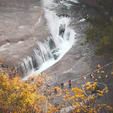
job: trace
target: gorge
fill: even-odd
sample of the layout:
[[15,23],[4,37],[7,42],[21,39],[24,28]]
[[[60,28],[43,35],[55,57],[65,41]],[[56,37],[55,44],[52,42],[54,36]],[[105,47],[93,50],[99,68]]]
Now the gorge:
[[[51,36],[48,36],[47,40],[44,41],[44,43],[38,42],[37,46],[38,47],[34,49],[34,55],[30,58],[29,56],[28,58],[24,60],[23,64],[21,64],[23,71],[23,73],[27,75],[28,72],[29,74],[29,71],[35,71],[37,74],[43,71],[60,60],[70,48],[71,48],[75,41],[75,34],[74,32],[69,26],[71,19],[70,17],[66,17],[62,15],[60,17],[58,16],[57,15],[54,9],[57,9],[63,5],[63,3],[59,6],[52,1],[49,0],[49,1],[50,2],[46,1],[46,4],[44,0],[43,2],[45,14],[45,18],[46,18],[48,23],[48,27],[50,31]],[[52,12],[52,8],[54,8],[53,10]],[[65,10],[67,10],[66,8]],[[25,72],[27,73],[24,73]]]
[[[87,3],[82,1],[74,0],[31,0],[20,2],[14,2],[7,4],[6,0],[1,4],[1,10],[0,12],[2,16],[0,16],[0,37],[1,35],[0,42],[0,58],[3,62],[19,72],[19,73],[25,81],[30,77],[37,75],[43,72],[48,74],[53,79],[47,84],[52,85],[59,84],[63,82],[67,82],[68,80],[72,80],[72,86],[78,86],[84,83],[84,80],[81,79],[81,76],[88,75],[87,80],[85,81],[91,80],[90,74],[96,70],[97,63],[103,66],[110,62],[111,62],[111,57],[101,56],[96,56],[94,52],[94,46],[88,43],[84,44],[86,36],[85,31],[92,26],[88,21],[84,18],[92,14],[93,16],[98,15],[97,9],[96,11],[92,5],[95,1],[93,3],[89,0],[85,0],[88,2]],[[108,102],[112,104],[113,97],[111,92],[108,97],[103,100],[104,101],[108,100]],[[111,91],[113,88],[112,79],[108,78],[106,83],[109,84]],[[106,69],[109,75],[108,71],[113,69],[111,64]],[[104,79],[102,82],[105,83]],[[88,6],[91,5],[91,7]],[[5,4],[5,9],[4,7]]]

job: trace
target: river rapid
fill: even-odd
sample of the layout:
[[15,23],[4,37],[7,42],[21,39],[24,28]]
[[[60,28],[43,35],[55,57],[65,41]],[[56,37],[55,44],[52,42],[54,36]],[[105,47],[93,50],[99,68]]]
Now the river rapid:
[[[21,64],[21,68],[23,73],[23,80],[27,80],[29,77],[37,75],[40,73],[44,72],[48,74],[48,75],[52,77],[52,81],[49,81],[51,85],[56,83],[65,82],[68,80],[72,80],[75,79],[80,78],[81,75],[84,75],[91,71],[90,65],[89,64],[89,60],[93,54],[87,44],[83,46],[80,44],[84,42],[85,38],[84,30],[89,26],[85,20],[84,17],[85,12],[84,7],[85,6],[80,5],[79,1],[74,0],[70,1],[65,1],[43,0],[42,3],[43,8],[44,12],[44,15],[47,21],[47,25],[50,32],[50,34],[44,42],[38,42],[36,48],[34,48],[34,52],[32,56],[25,58]],[[82,80],[78,81],[77,82],[81,84]]]
[[[46,1],[42,1],[43,6],[44,10],[44,14],[47,21],[48,28],[50,32],[51,35],[47,37],[47,41],[46,39],[45,42],[42,43],[40,42],[37,43],[37,48],[34,49],[34,59],[35,61],[33,63],[33,58],[31,57],[29,57],[23,61],[24,65],[22,63],[21,67],[22,65],[25,70],[24,72],[26,71],[25,75],[26,75],[27,72],[27,75],[29,75],[24,77],[24,80],[27,79],[32,75],[38,74],[42,72],[56,63],[70,50],[75,43],[76,41],[75,36],[76,38],[76,34],[74,30],[69,26],[71,22],[71,15],[66,14],[68,13],[70,9],[72,4],[69,4],[67,0],[67,2],[63,1],[59,1],[58,3],[54,3],[56,2],[52,0],[47,1],[47,0]],[[65,11],[64,13],[62,10],[63,8]],[[61,13],[57,12],[60,11]],[[77,0],[76,3],[78,3]],[[35,62],[35,67],[34,65]]]

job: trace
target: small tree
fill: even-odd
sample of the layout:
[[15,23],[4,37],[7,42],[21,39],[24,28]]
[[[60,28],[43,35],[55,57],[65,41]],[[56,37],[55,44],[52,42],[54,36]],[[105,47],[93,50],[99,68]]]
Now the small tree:
[[37,88],[37,84],[31,83],[33,84],[30,84],[26,82],[21,80],[22,79],[18,77],[12,78],[14,79],[10,79],[3,74],[0,74],[0,112],[3,113],[10,113],[8,112],[13,113],[40,113],[42,110],[42,108],[41,108],[44,103],[46,98],[45,97],[43,94],[38,94],[40,85],[40,81],[42,85],[42,82],[40,78],[41,77],[37,77],[40,79],[37,79],[38,86]]

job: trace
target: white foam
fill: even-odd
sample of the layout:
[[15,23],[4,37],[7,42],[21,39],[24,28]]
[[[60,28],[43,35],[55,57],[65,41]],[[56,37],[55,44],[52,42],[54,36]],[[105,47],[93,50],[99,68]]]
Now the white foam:
[[24,29],[24,25],[22,25],[17,28],[21,29]]
[[[48,27],[52,36],[53,41],[54,40],[56,47],[57,51],[58,49],[57,54],[59,55],[57,59],[56,60],[53,58],[46,60],[45,60],[39,68],[39,69],[35,71],[31,74],[29,74],[29,76],[24,77],[23,80],[27,80],[30,76],[33,76],[42,72],[50,67],[59,61],[70,49],[74,44],[76,40],[75,39],[75,34],[76,34],[73,29],[69,27],[70,21],[71,21],[69,17],[61,17],[63,18],[58,17],[54,11],[48,10],[47,6],[48,7],[51,7],[51,3],[52,5],[53,3],[52,1],[54,0],[44,0],[44,6],[45,16],[47,20],[48,24]],[[63,36],[62,38],[59,34],[59,29],[60,25],[65,25],[65,31]],[[46,44],[42,43],[37,44],[39,45],[42,52],[42,53],[46,53],[47,51],[44,49],[47,49]],[[49,51],[51,50],[47,50]]]
[[7,43],[5,44],[0,47],[0,51],[4,51],[5,50],[9,48],[7,47],[11,44],[9,43]]
[[68,0],[66,1],[70,1],[74,3],[79,3],[79,0]]
[[34,9],[36,9],[40,6],[33,6]]
[[80,19],[79,22],[83,22],[87,20],[84,18],[82,19]]
[[18,41],[17,44],[21,44],[25,42],[23,41]]

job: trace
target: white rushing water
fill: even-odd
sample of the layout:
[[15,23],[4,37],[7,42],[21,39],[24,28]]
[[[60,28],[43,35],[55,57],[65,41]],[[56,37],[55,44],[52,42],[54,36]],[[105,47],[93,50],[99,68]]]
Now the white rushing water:
[[76,33],[74,31],[69,25],[70,25],[71,19],[70,17],[57,16],[57,14],[55,10],[52,10],[58,7],[58,4],[53,2],[53,0],[43,0],[43,5],[45,14],[45,18],[46,18],[48,24],[48,28],[51,34],[51,36],[49,36],[46,41],[42,43],[40,42],[37,43],[37,48],[34,49],[34,55],[31,57],[26,58],[21,65],[24,71],[24,73],[27,73],[27,76],[24,77],[23,80],[27,80],[29,77],[33,76],[42,72],[48,68],[53,65],[57,62],[68,52],[75,42],[76,41],[75,38]]
[[8,42],[6,43],[1,46],[0,47],[0,51],[4,51],[5,50],[9,48],[7,47],[11,44]]

